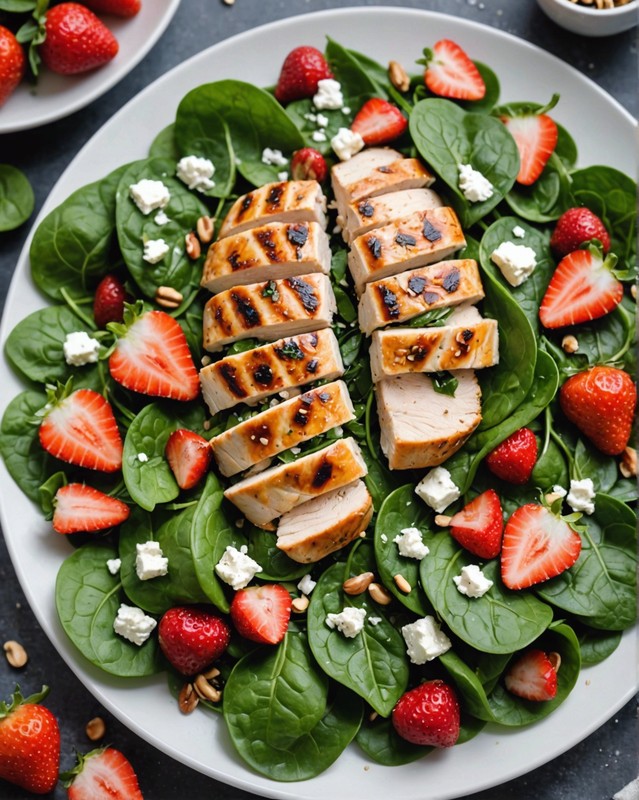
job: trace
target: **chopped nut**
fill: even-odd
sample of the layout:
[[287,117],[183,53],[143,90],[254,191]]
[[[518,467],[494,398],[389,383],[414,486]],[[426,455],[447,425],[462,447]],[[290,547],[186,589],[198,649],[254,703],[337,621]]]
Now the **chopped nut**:
[[383,586],[374,582],[368,586],[368,591],[372,599],[377,603],[381,605],[389,605],[392,601],[392,596]]
[[155,296],[155,300],[157,304],[165,308],[178,308],[183,300],[183,296],[180,292],[169,286],[160,286],[156,289]]
[[557,652],[553,651],[548,654],[548,659],[552,665],[556,673],[559,669],[561,664],[561,655]]
[[370,585],[374,579],[374,574],[371,572],[366,572],[350,578],[345,581],[342,586],[344,592],[349,595],[357,595],[363,593]]
[[193,712],[199,703],[199,698],[195,691],[193,686],[190,682],[185,683],[180,692],[178,698],[178,703],[180,710],[183,714],[189,714]]
[[545,495],[544,499],[549,506],[552,506],[554,502],[558,499],[563,498],[565,495],[559,492],[550,492]]
[[637,453],[636,449],[628,446],[622,453],[619,468],[622,475],[627,478],[635,477],[637,474]]
[[434,519],[435,524],[440,527],[449,527],[452,517],[441,514],[437,514]]
[[575,336],[571,335],[567,335],[563,337],[561,344],[563,350],[568,354],[572,354],[576,352],[579,348],[578,341]]
[[221,674],[219,669],[215,667],[211,667],[206,671],[201,674],[206,678],[207,681],[212,681],[216,678]]
[[201,254],[201,245],[199,240],[193,231],[192,231],[185,235],[185,247],[188,257],[194,260],[198,259]]
[[224,4],[230,6],[234,5],[235,1],[236,0],[223,0]]
[[24,667],[28,660],[28,656],[23,646],[16,641],[10,640],[5,642],[3,647],[6,655],[6,659],[10,666],[17,669]]
[[298,613],[303,613],[308,607],[310,602],[308,596],[301,596],[303,597],[294,598],[291,603],[292,610]]
[[378,717],[379,715],[377,711],[373,711],[368,715],[370,716],[368,718],[370,722],[374,722]]
[[220,690],[211,685],[203,674],[199,674],[195,680],[194,685],[195,691],[200,698],[215,703],[221,699],[221,694]]
[[412,590],[411,586],[404,576],[400,574],[396,574],[394,577],[394,581],[398,589],[402,592],[406,594],[410,593]]
[[398,62],[392,59],[389,63],[388,70],[389,80],[395,88],[402,92],[408,91],[410,84],[410,77],[402,65]]
[[637,296],[637,286],[636,284],[632,284],[630,289],[631,295],[636,302]]
[[213,237],[214,231],[214,220],[208,216],[202,216],[197,220],[196,227],[197,234],[201,243],[206,244],[210,243]]
[[87,724],[85,728],[85,732],[88,739],[93,742],[98,741],[104,737],[106,730],[106,726],[104,720],[100,717],[93,717]]

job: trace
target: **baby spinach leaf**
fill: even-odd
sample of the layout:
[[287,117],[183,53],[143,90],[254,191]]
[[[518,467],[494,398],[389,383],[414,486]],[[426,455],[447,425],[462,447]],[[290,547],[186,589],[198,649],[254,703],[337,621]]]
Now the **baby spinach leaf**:
[[[340,84],[344,100],[344,105],[348,106],[360,104],[363,97],[377,95],[379,83],[376,79],[380,77],[378,69],[372,76],[367,69],[363,67],[358,57],[329,37],[327,37],[327,45],[325,51],[325,55],[330,67]],[[359,110],[355,106],[352,111]]]
[[295,562],[276,546],[277,537],[274,533],[252,526],[248,538],[248,555],[265,568],[258,574],[261,579],[272,581],[291,581],[299,578],[309,571],[309,565]]
[[450,676],[455,684],[456,688],[464,700],[464,708],[472,715],[487,722],[494,721],[493,715],[486,695],[486,691],[475,671],[469,667],[455,651],[451,649],[439,657],[439,662]]
[[616,483],[618,476],[618,467],[615,459],[605,455],[591,446],[586,445],[583,439],[578,439],[574,453],[574,465],[575,477],[591,478],[596,492],[606,494]]
[[543,491],[548,491],[553,485],[567,486],[569,482],[569,474],[567,465],[562,452],[558,446],[553,440],[549,440],[545,449],[541,451],[535,464],[530,480],[530,484],[541,489]]
[[149,150],[149,158],[159,157],[164,158],[170,158],[176,162],[180,160],[181,154],[178,149],[175,140],[175,124],[172,123],[160,131],[154,139]]
[[492,69],[483,62],[473,61],[478,70],[483,80],[486,87],[486,91],[483,99],[472,101],[460,101],[459,104],[466,111],[478,113],[491,113],[499,100],[501,87],[498,77]]
[[372,722],[364,721],[357,734],[355,741],[367,756],[375,762],[384,766],[399,766],[413,762],[432,752],[434,748],[412,744],[397,734],[390,718],[379,717]]
[[578,625],[575,630],[580,644],[581,658],[582,665],[592,665],[600,663],[610,656],[617,648],[621,641],[622,635],[622,631],[614,631],[596,630],[583,625]]
[[0,231],[14,230],[27,220],[32,214],[35,202],[33,190],[25,174],[20,170],[8,164],[0,164]]

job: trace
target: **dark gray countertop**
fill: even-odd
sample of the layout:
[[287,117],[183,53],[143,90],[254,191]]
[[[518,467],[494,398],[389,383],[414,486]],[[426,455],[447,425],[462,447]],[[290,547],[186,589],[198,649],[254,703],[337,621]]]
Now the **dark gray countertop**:
[[[265,22],[317,10],[344,6],[337,0],[238,0],[229,7],[220,0],[183,0],[172,24],[149,55],[117,86],[87,108],[61,121],[30,131],[0,136],[0,161],[23,168],[36,190],[36,214],[55,182],[83,144],[131,97],[174,65],[218,41]],[[47,703],[60,721],[62,733],[62,768],[71,766],[74,750],[86,751],[90,744],[84,735],[85,722],[99,714],[107,721],[106,740],[124,752],[135,765],[146,800],[189,797],[193,800],[214,796],[224,800],[249,799],[252,795],[214,782],[165,756],[132,733],[99,706],[62,661],[38,625],[27,604],[9,560],[4,541],[0,537],[0,643],[12,638],[21,641],[31,657],[25,669],[16,672],[0,657],[0,700],[8,696],[17,679],[28,693],[47,683],[53,688]],[[603,39],[583,39],[559,29],[544,16],[533,0],[433,0],[390,2],[349,1],[350,6],[388,5],[429,9],[469,19],[515,34],[550,51],[597,82],[636,116],[638,101],[636,89],[636,32]],[[472,795],[478,800],[607,800],[637,775],[636,736],[636,701],[632,701],[605,725],[567,753],[527,775],[497,788]],[[14,232],[0,234],[0,301],[3,305],[13,270],[28,231],[28,224]],[[0,798],[19,800],[25,793],[0,781]],[[66,798],[66,791],[59,785],[52,798]],[[348,787],[349,795],[357,797],[356,787]],[[584,125],[590,124],[584,108]]]

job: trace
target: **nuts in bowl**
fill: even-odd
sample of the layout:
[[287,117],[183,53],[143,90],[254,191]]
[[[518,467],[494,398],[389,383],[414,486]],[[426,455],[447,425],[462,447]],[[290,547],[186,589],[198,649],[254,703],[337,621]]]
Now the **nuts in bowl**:
[[626,31],[636,26],[639,21],[639,3],[635,0],[538,0],[538,4],[545,14],[557,24],[574,33],[586,36],[597,37],[613,35]]

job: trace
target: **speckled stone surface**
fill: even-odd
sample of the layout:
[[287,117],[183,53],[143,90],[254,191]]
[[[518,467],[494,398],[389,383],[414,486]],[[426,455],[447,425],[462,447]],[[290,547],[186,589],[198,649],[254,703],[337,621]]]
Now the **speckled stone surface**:
[[[61,121],[30,131],[0,136],[0,161],[16,165],[26,172],[36,191],[36,214],[57,179],[83,144],[124,103],[167,70],[211,44],[265,22],[317,10],[344,6],[336,0],[238,0],[229,7],[220,0],[183,0],[172,24],[149,55],[117,86],[87,108]],[[163,755],[128,730],[93,699],[58,656],[29,609],[10,562],[4,542],[0,536],[0,643],[13,638],[23,643],[31,657],[25,669],[16,672],[0,657],[0,699],[8,696],[17,679],[27,693],[47,682],[53,689],[47,704],[60,720],[62,735],[62,768],[71,767],[74,750],[86,751],[90,745],[83,732],[87,721],[97,714],[104,718],[107,726],[106,740],[126,753],[136,768],[146,800],[202,799],[249,800],[253,795],[215,782]],[[429,9],[469,19],[515,34],[550,51],[594,80],[637,116],[637,48],[636,31],[610,38],[587,40],[565,32],[549,21],[533,0],[433,0],[394,2],[349,1],[348,6],[386,5]],[[574,748],[544,766],[503,786],[472,795],[477,800],[607,800],[637,775],[637,750],[636,701],[632,701],[596,732]],[[28,231],[28,224],[14,232],[0,234],[0,304],[4,302],[13,270]],[[23,800],[25,792],[0,781],[0,799]],[[60,784],[51,797],[59,800],[67,795]],[[348,797],[359,798],[357,787],[348,787]],[[583,123],[589,125],[586,108]]]

